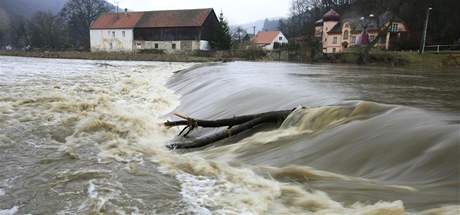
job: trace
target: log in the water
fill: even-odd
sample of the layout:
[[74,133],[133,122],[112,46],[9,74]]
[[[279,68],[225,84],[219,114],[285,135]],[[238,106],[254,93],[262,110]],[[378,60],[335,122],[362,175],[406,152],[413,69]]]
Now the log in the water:
[[281,111],[276,111],[249,115],[239,116],[231,118],[215,120],[199,120],[179,114],[174,114],[184,120],[170,122],[169,120],[163,124],[168,127],[187,126],[178,134],[180,135],[188,129],[184,136],[185,137],[197,127],[211,128],[228,127],[227,129],[208,136],[196,139],[192,141],[181,143],[175,143],[168,146],[171,149],[182,149],[197,148],[205,146],[229,137],[233,136],[262,124],[267,123],[279,123],[285,120],[287,117],[293,110],[285,110]]

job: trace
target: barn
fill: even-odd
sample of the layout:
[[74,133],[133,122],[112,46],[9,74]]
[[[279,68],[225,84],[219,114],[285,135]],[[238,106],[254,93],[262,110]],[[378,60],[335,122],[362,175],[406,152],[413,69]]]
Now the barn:
[[129,12],[126,9],[124,13],[110,13],[104,14],[99,17],[91,24],[90,31],[91,51],[96,52],[135,52],[143,50],[163,50],[167,52],[202,50],[210,50],[210,41],[218,28],[219,22],[215,13],[211,7],[206,9],[171,10],[159,11]]

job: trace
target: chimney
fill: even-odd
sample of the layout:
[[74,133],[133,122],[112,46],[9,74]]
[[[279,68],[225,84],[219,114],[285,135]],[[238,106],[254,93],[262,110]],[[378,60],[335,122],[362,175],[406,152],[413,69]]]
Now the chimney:
[[124,10],[125,15],[128,15],[128,9],[126,7]]

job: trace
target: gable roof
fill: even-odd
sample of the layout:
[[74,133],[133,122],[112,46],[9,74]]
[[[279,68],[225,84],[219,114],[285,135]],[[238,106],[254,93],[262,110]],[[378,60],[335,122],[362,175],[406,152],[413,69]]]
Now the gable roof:
[[113,29],[134,28],[144,14],[143,12],[130,12],[126,13],[107,13],[100,16],[92,23],[90,28],[93,29]]
[[144,15],[138,23],[137,23],[136,27],[141,28],[170,27],[197,27],[202,26],[206,19],[213,10],[213,9],[210,8],[206,9],[202,9],[180,10],[155,11],[144,12]]
[[342,28],[341,23],[337,23],[329,32],[326,33],[334,34],[338,34],[342,33]]
[[90,29],[105,29],[128,28],[147,28],[170,27],[198,27],[202,26],[209,15],[214,12],[212,8],[207,8],[205,9],[174,10],[137,12],[118,13],[106,13],[97,18],[91,25]]
[[267,44],[272,43],[275,38],[282,32],[279,31],[270,31],[266,32],[258,32],[253,40],[254,43],[259,44]]
[[340,17],[340,13],[339,15],[335,10],[331,9],[329,11],[324,14],[322,18],[323,18],[324,21],[339,21]]

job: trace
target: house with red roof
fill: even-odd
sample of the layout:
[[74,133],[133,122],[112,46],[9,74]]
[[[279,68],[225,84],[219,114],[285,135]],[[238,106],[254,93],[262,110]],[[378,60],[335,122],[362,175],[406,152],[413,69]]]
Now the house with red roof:
[[343,52],[346,48],[361,45],[365,45],[376,38],[379,31],[390,24],[390,20],[393,19],[388,29],[384,37],[377,41],[376,47],[387,50],[404,35],[408,33],[408,28],[404,21],[398,17],[392,16],[390,12],[385,13],[379,16],[372,15],[358,16],[353,13],[342,15],[331,9],[323,15],[322,19],[315,22],[315,37],[321,41],[323,53],[338,53]]
[[265,50],[272,50],[276,49],[282,45],[284,44],[288,44],[288,40],[287,39],[282,32],[278,31],[267,31],[265,32],[258,32],[254,38],[252,39],[252,43],[259,47],[263,48]]
[[96,52],[102,51],[109,52],[134,52],[144,50],[163,50],[167,52],[203,50],[210,50],[209,42],[218,28],[219,22],[215,13],[211,7],[206,9],[172,10],[158,11],[128,12],[126,9],[124,13],[106,13],[97,18],[91,25],[90,30],[91,51]]

